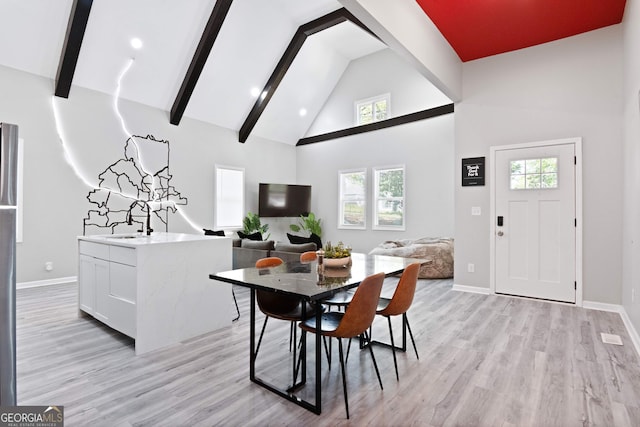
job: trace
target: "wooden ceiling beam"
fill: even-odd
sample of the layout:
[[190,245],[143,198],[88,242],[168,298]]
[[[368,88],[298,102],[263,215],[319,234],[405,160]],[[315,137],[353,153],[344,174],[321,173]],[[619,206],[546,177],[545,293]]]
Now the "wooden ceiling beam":
[[453,113],[454,111],[454,104],[447,104],[441,106],[424,110],[371,123],[348,128],[323,134],[316,135],[299,139],[296,146],[300,146],[359,134],[378,130],[405,124]]
[[287,72],[304,43],[307,37],[348,20],[352,22],[371,34],[375,36],[370,30],[349,12],[344,7],[300,26],[294,35],[289,44],[268,80],[264,88],[244,122],[239,131],[239,142],[244,143],[248,138],[250,134]]
[[74,75],[83,39],[88,21],[93,0],[74,0],[72,6],[63,47],[56,76],[55,95],[59,97],[68,98]]
[[185,110],[191,97],[217,37],[222,27],[233,0],[217,0],[211,14],[200,40],[187,72],[171,109],[170,116],[170,123],[174,125],[178,125],[182,118]]

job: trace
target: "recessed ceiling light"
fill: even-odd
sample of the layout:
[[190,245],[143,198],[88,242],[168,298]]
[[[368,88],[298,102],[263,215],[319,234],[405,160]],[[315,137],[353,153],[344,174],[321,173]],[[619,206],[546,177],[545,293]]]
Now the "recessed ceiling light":
[[132,38],[130,41],[131,46],[136,50],[142,48],[143,44],[142,40],[138,38]]
[[256,97],[258,97],[260,94],[260,89],[256,87],[253,87],[251,90],[251,96]]
[[304,108],[301,108],[299,111],[299,115],[302,117],[306,116],[307,112],[308,111]]

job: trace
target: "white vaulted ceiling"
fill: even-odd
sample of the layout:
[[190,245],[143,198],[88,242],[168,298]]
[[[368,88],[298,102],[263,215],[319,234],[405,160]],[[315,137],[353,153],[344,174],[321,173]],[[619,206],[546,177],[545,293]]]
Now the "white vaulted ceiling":
[[[52,94],[74,1],[92,3],[91,9],[69,95],[73,98],[73,87],[82,87],[110,94],[115,94],[118,79],[127,64],[134,60],[122,82],[120,97],[167,111],[168,118],[208,20],[217,0],[0,0],[0,64],[52,79]],[[184,116],[240,131],[258,99],[251,94],[252,89],[262,90],[299,27],[304,24],[341,8],[339,0],[233,0],[231,5],[184,112]],[[451,0],[415,0],[440,30],[463,61],[525,47],[620,22],[626,0],[586,0],[591,7],[583,7],[583,0],[572,0],[561,8],[549,0],[530,0],[526,2]],[[295,59],[249,136],[257,136],[292,144],[305,135],[351,61],[386,48],[383,43],[353,23],[346,21],[309,37]],[[132,37],[139,37],[144,45],[139,51],[129,46]],[[308,112],[303,118],[298,113],[303,107]]]

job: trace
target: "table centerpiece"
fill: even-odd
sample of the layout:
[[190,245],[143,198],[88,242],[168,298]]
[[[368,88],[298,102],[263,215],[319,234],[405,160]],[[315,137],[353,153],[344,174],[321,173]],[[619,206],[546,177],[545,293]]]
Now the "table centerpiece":
[[340,268],[347,267],[351,265],[351,248],[340,241],[337,245],[333,246],[331,242],[327,242],[323,248],[324,252],[324,263],[325,267],[332,268]]

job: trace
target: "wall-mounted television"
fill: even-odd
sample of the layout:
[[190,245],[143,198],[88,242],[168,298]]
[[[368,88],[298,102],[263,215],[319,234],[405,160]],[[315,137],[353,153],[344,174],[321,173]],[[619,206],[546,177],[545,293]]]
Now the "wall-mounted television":
[[259,183],[259,210],[258,215],[261,217],[297,217],[301,215],[308,215],[310,211],[311,201],[311,185],[297,185],[281,184]]

